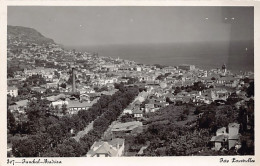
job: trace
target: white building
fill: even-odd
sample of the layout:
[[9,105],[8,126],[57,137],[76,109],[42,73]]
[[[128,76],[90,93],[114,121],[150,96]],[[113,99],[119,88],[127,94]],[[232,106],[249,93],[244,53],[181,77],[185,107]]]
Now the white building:
[[123,155],[125,146],[124,145],[125,140],[123,139],[117,138],[107,142],[103,141],[95,142],[94,143],[91,147],[86,156],[89,157],[119,157]]
[[7,90],[7,94],[8,94],[13,97],[17,97],[18,95],[18,88],[16,87],[8,87]]

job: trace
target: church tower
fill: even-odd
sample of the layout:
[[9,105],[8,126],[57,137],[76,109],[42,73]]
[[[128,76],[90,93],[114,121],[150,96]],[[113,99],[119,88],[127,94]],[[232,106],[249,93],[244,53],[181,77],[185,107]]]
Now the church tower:
[[227,69],[226,70],[226,65],[224,64],[223,63],[222,70],[223,75],[226,75]]

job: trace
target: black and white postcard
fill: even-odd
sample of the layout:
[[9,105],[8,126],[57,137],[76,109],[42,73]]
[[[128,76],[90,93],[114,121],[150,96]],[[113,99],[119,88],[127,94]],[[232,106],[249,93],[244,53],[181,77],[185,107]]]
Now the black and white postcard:
[[257,28],[256,15],[259,9],[254,2],[197,3],[190,5],[186,3],[169,3],[157,1],[156,3],[131,3],[126,1],[122,3],[95,3],[86,1],[18,2],[5,0],[3,4],[1,16],[1,94],[1,127],[2,131],[1,142],[1,164],[6,165],[110,165],[114,163],[130,165],[162,164],[169,165],[175,164],[240,165],[257,165],[257,100],[256,96],[257,60]]

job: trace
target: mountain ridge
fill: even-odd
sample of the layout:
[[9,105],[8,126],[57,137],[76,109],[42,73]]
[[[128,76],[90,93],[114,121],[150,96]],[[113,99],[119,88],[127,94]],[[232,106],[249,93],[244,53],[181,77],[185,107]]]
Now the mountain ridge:
[[27,27],[19,26],[8,25],[7,28],[8,43],[12,43],[12,41],[20,41],[24,42],[33,43],[41,45],[55,44],[54,40],[46,37],[43,35],[38,31],[36,29]]

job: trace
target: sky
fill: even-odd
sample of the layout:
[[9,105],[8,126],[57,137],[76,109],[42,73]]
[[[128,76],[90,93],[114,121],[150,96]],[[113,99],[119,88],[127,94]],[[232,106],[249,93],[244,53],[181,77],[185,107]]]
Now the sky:
[[34,28],[45,36],[53,39],[56,43],[68,46],[86,46],[128,44],[159,44],[170,43],[223,42],[252,41],[254,32],[253,27],[253,7],[175,7],[171,6],[159,7],[145,7],[139,6],[125,7],[99,7],[95,6],[91,7],[72,7],[34,6],[27,7],[23,6],[8,6],[8,25],[22,26]]

